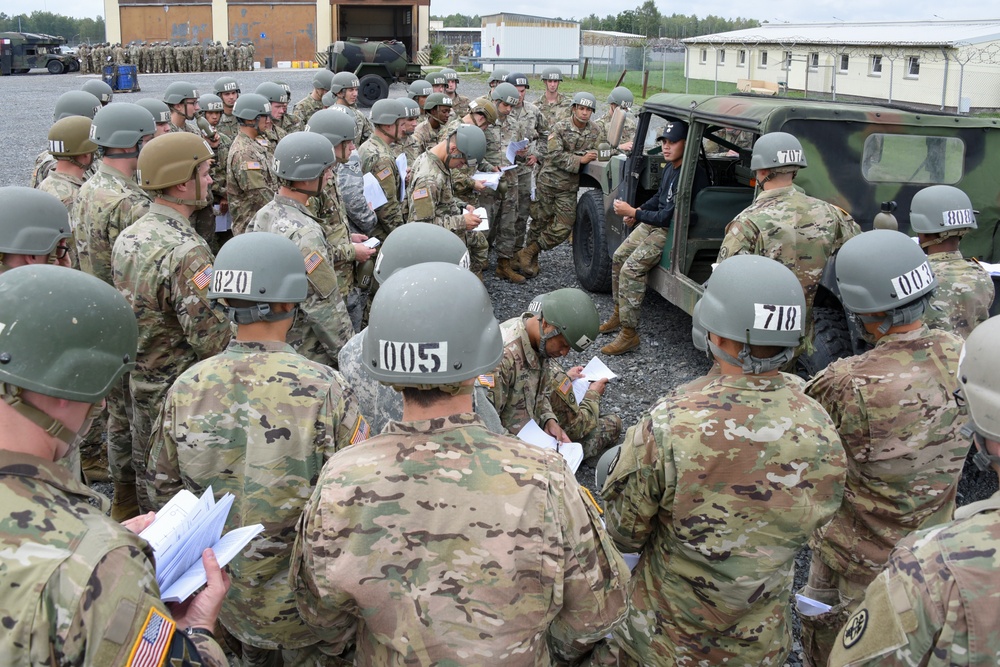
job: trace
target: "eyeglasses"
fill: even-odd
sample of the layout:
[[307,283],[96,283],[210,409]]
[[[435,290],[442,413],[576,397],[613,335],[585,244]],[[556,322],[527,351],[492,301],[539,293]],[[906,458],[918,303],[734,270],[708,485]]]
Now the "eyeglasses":
[[65,258],[68,254],[69,250],[68,246],[60,244],[53,250],[51,254],[57,259],[61,260]]

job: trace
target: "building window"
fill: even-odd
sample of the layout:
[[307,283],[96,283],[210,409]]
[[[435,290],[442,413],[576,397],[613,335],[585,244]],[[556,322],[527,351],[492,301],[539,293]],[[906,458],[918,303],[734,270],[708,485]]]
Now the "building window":
[[741,49],[738,53],[738,63],[741,67],[746,65],[746,50]]
[[761,51],[759,61],[759,67],[766,69],[767,67],[768,55],[768,51]]
[[919,73],[920,65],[918,56],[908,56],[906,59],[906,74],[905,78],[915,79],[919,77]]
[[783,69],[787,70],[791,69],[792,57],[792,51],[784,51],[784,60]]
[[871,58],[870,75],[875,76],[881,76],[882,70],[882,55],[872,55]]
[[726,49],[722,49],[718,51],[718,64],[723,65],[725,64],[726,56]]
[[839,61],[839,71],[843,73],[847,73],[849,66],[849,59],[850,59],[848,54],[841,54]]
[[819,52],[810,52],[809,57],[809,69],[812,71],[817,71],[819,66]]
[[707,49],[703,47],[700,51],[700,64],[706,64],[707,62]]

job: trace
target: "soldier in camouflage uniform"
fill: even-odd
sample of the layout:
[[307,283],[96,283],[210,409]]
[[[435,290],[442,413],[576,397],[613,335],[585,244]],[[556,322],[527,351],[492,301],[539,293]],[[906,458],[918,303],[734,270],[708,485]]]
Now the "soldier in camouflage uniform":
[[19,186],[0,187],[0,274],[20,266],[51,263],[69,267],[70,263],[68,244],[71,240],[71,223],[65,208],[57,198],[50,194]]
[[335,167],[336,189],[346,212],[349,226],[352,232],[357,232],[368,235],[373,235],[377,222],[377,215],[368,203],[364,195],[364,178],[359,154],[354,149],[346,163],[338,163]]
[[[558,121],[569,119],[571,114],[571,97],[557,91],[563,78],[561,71],[558,67],[549,67],[542,70],[540,78],[543,82],[545,89],[533,102],[545,120],[547,127],[551,130]],[[547,137],[543,139],[547,142]]]
[[41,265],[20,268],[0,276],[0,311],[5,319],[4,349],[16,362],[0,366],[1,399],[0,404],[0,501],[16,520],[5,521],[0,532],[0,550],[8,554],[0,571],[0,612],[5,628],[0,645],[5,664],[124,665],[136,654],[154,664],[226,666],[229,662],[211,635],[228,585],[211,550],[202,555],[209,586],[183,607],[162,603],[156,583],[152,549],[136,534],[153,520],[148,516],[122,526],[103,516],[108,500],[87,487],[61,465],[79,434],[83,434],[110,386],[117,385],[135,359],[137,332],[131,309],[119,293],[101,281],[67,268]]
[[286,664],[324,664],[318,639],[299,618],[288,582],[289,558],[300,513],[325,462],[334,452],[364,440],[370,429],[349,386],[337,371],[298,355],[285,341],[298,305],[307,297],[308,283],[300,251],[289,239],[264,232],[252,232],[233,239],[221,250],[213,266],[209,299],[220,299],[230,320],[237,326],[236,337],[222,353],[192,366],[177,379],[167,394],[154,433],[145,475],[148,492],[155,508],[161,508],[183,487],[200,496],[210,486],[217,494],[231,493],[236,497],[226,530],[259,522],[266,527],[230,565],[235,576],[219,617],[222,624],[242,645],[243,664],[262,665],[283,658]]
[[224,111],[224,104],[219,96],[211,93],[207,93],[198,98],[199,109],[198,116],[208,123],[208,128],[203,127],[202,121],[197,121],[200,134],[212,149],[214,154],[211,170],[212,182],[210,204],[195,213],[195,228],[208,242],[213,254],[219,250],[221,240],[217,235],[216,215],[225,216],[228,212],[227,185],[226,181],[229,151],[233,141],[226,135],[217,130]]
[[107,105],[113,101],[113,90],[110,85],[102,80],[93,79],[87,81],[81,86],[81,90],[88,92],[92,94],[99,99],[102,107]]
[[198,103],[199,93],[192,83],[177,81],[168,85],[164,94],[163,101],[170,108],[170,132],[186,131],[201,136],[193,122],[199,110]]
[[[519,185],[516,169],[508,169],[503,175],[498,186],[498,200],[490,232],[490,238],[497,253],[497,276],[515,283],[524,282],[525,278],[515,271],[512,262],[517,253],[525,244],[526,228],[518,226],[518,191]],[[510,117],[510,113],[519,98],[518,90],[511,84],[501,81],[489,94],[497,110],[498,118],[496,125],[499,132],[499,145],[500,161],[498,165],[502,168],[515,166],[508,159],[506,150],[510,142],[517,140],[515,133],[517,129]]]
[[532,419],[548,433],[562,442],[571,441],[561,425],[550,401],[550,389],[552,382],[548,360],[564,356],[572,350],[581,351],[589,346],[596,336],[599,320],[596,309],[588,295],[576,288],[564,288],[536,298],[525,313],[502,323],[504,351],[499,364],[493,371],[481,378],[505,428],[512,434],[518,433]]
[[634,99],[632,92],[624,86],[620,86],[613,89],[607,98],[608,108],[604,116],[594,122],[601,128],[601,141],[607,140],[610,123],[616,110],[620,108],[624,111],[624,122],[621,135],[616,150],[625,153],[631,151],[637,126],[637,120],[630,112]]
[[[398,270],[377,293],[363,345],[365,367],[373,378],[403,390],[403,420],[388,423],[383,434],[335,454],[325,466],[299,525],[290,575],[301,617],[330,643],[355,641],[357,664],[578,664],[621,618],[628,604],[621,588],[625,565],[605,535],[596,509],[558,454],[488,432],[472,409],[471,386],[477,375],[492,368],[501,357],[502,340],[485,287],[466,270],[446,263],[429,263]],[[411,352],[421,360],[416,366],[405,363]],[[350,500],[363,488],[365,502]]]
[[294,111],[300,118],[304,124],[308,124],[309,120],[313,114],[324,108],[322,101],[323,95],[330,91],[334,74],[329,69],[318,69],[314,75],[312,81],[313,90],[304,98],[295,104]]
[[[890,667],[933,664],[970,666],[993,664],[1000,653],[1000,641],[996,633],[1000,595],[996,582],[1000,559],[1000,493],[991,498],[956,509],[954,522],[913,533],[895,546],[885,569],[869,586],[856,614],[849,619],[834,644],[830,665],[874,665]],[[976,328],[967,338],[959,368],[960,389],[969,406],[971,437],[976,449],[975,462],[980,471],[1000,474],[1000,404],[997,391],[1000,368],[996,342],[1000,337],[1000,318],[994,318]]]
[[[675,121],[665,125],[658,138],[665,165],[658,191],[638,208],[620,200],[615,200],[613,205],[615,213],[622,216],[626,225],[636,226],[626,239],[614,252],[612,262],[612,293],[615,299],[615,308],[610,318],[600,326],[601,333],[609,333],[622,328],[616,339],[601,349],[603,354],[620,355],[641,345],[638,332],[640,309],[646,293],[646,276],[660,261],[668,236],[675,211],[676,197],[688,129],[686,123]],[[708,175],[699,163],[692,186],[692,197],[709,185]]]
[[460,199],[476,207],[485,207],[481,197],[488,189],[484,181],[473,179],[474,174],[478,172],[499,172],[499,167],[493,165],[499,164],[499,139],[495,124],[497,117],[493,103],[485,100],[485,106],[476,106],[474,110],[470,107],[469,113],[462,117],[454,116],[440,132],[446,136],[457,130],[461,125],[473,125],[482,130],[487,140],[487,154],[476,164],[452,170],[453,192]]
[[[551,128],[545,123],[545,118],[534,104],[525,99],[526,93],[530,86],[528,79],[524,74],[514,72],[508,75],[504,81],[513,84],[518,92],[518,102],[513,107],[506,121],[512,125],[513,140],[530,140],[529,146],[518,152],[515,161],[517,166],[514,171],[518,180],[517,197],[517,212],[516,229],[527,230],[529,216],[533,218],[532,229],[536,227],[531,210],[534,197],[532,186],[534,168],[547,157],[547,143]],[[532,238],[536,238],[533,231]]]
[[235,139],[235,135],[238,133],[239,123],[234,114],[234,106],[240,95],[240,85],[233,77],[224,76],[216,80],[213,85],[214,93],[223,100],[223,115],[216,129],[221,133],[226,135],[231,139]]
[[400,125],[404,121],[406,112],[402,104],[395,100],[377,100],[372,108],[371,117],[374,128],[372,136],[358,148],[362,168],[365,173],[372,173],[386,197],[387,202],[375,210],[378,222],[372,235],[383,241],[395,229],[404,223],[403,204],[400,200],[401,189],[401,177],[391,148],[402,139]]
[[931,298],[923,319],[928,328],[945,330],[966,338],[975,327],[989,317],[989,309],[993,301],[995,289],[989,273],[974,259],[965,260],[959,248],[961,240],[966,232],[977,228],[975,212],[967,195],[956,187],[945,185],[935,185],[924,188],[912,198],[910,212],[910,227],[918,236],[938,285]]
[[[82,115],[92,120],[101,106],[97,97],[85,91],[69,91],[60,95],[55,106],[53,114],[53,123],[69,116]],[[45,179],[51,169],[55,167],[55,159],[46,149],[36,157],[30,184],[34,189],[40,182]]]
[[[537,196],[532,209],[532,223],[526,245],[515,257],[514,268],[527,278],[535,277],[539,273],[538,256],[540,251],[553,249],[568,238],[575,222],[580,170],[582,166],[597,159],[596,147],[600,141],[600,129],[589,120],[597,104],[593,94],[580,92],[574,95],[571,118],[559,122],[549,133],[545,159],[537,180]],[[530,181],[527,186],[519,177],[519,188],[530,188]],[[530,195],[523,193],[519,195],[522,200]],[[523,224],[519,213],[518,225]]]
[[289,133],[281,125],[289,98],[288,94],[280,84],[267,81],[258,85],[254,92],[268,100],[269,104],[271,121],[269,129],[265,131],[264,135],[273,147]]
[[835,516],[811,537],[812,563],[804,594],[834,607],[829,613],[802,618],[804,655],[812,665],[825,665],[838,630],[860,601],[864,591],[885,565],[891,550],[899,540],[914,531],[949,522],[955,507],[957,484],[969,447],[959,436],[959,410],[952,400],[962,339],[947,332],[929,329],[921,322],[928,298],[936,283],[923,252],[905,234],[888,230],[872,230],[847,241],[838,255],[835,272],[845,307],[859,323],[859,329],[875,341],[874,350],[834,362],[810,381],[806,392],[824,406],[836,425],[848,455],[847,493]]
[[[795,556],[815,528],[822,525],[836,510],[843,495],[846,468],[844,451],[833,422],[818,403],[807,396],[798,377],[780,372],[801,338],[804,297],[793,273],[772,259],[738,256],[719,265],[707,283],[699,316],[710,337],[708,346],[721,371],[660,400],[628,433],[624,444],[611,463],[601,492],[607,502],[605,518],[609,534],[622,551],[642,551],[630,583],[631,609],[626,623],[613,633],[621,656],[618,665],[783,665],[792,647],[790,602]],[[768,320],[757,315],[762,306],[778,316]]]
[[[50,153],[56,160],[56,166],[38,186],[39,190],[51,194],[59,199],[68,211],[72,211],[80,190],[92,165],[98,146],[89,139],[91,120],[83,116],[73,116],[57,121],[50,129],[48,134]],[[70,265],[79,269],[79,261],[76,254],[76,241],[71,239],[69,246]],[[76,226],[71,218],[70,224]]]
[[300,355],[336,368],[338,352],[354,333],[332,261],[332,252],[319,219],[308,206],[309,198],[320,196],[326,180],[332,176],[331,167],[336,161],[332,145],[324,136],[313,132],[300,132],[286,136],[276,148],[272,168],[280,186],[272,201],[257,213],[247,230],[277,233],[295,242],[304,258],[309,284],[309,295],[301,307],[302,315],[294,325],[289,336],[289,343]]
[[393,155],[398,156],[405,152],[405,146],[412,136],[422,114],[422,110],[419,104],[408,97],[397,99],[404,107],[406,111],[406,117],[405,121],[401,123],[401,136],[399,142],[392,146]]
[[463,117],[469,113],[470,103],[470,98],[457,92],[457,87],[460,81],[458,72],[450,68],[445,68],[439,71],[445,76],[446,82],[446,87],[444,93],[452,102],[452,108],[455,116],[459,118]]
[[718,261],[737,254],[756,254],[778,260],[787,266],[798,276],[806,297],[806,335],[798,354],[811,353],[813,334],[813,302],[828,259],[850,238],[860,233],[860,228],[847,212],[822,200],[810,197],[793,184],[796,171],[807,166],[806,157],[798,140],[788,133],[774,132],[761,136],[753,147],[751,167],[762,190],[754,202],[728,225],[718,257]]
[[227,197],[232,220],[232,234],[237,235],[244,232],[256,213],[271,200],[278,187],[275,179],[269,168],[269,156],[270,144],[264,134],[271,127],[270,104],[262,95],[250,94],[239,97],[234,108],[234,114],[241,125],[230,149],[227,170]]
[[135,104],[144,108],[153,116],[155,125],[154,137],[163,135],[171,131],[170,111],[168,106],[160,100],[149,98],[145,98],[136,101]]
[[[304,130],[305,123],[299,115],[288,110],[288,103],[286,103],[278,125],[284,130],[286,134]],[[291,99],[291,87],[286,82],[274,81],[283,88],[289,100]]]
[[481,159],[486,151],[486,140],[482,130],[475,126],[463,125],[432,148],[420,156],[412,168],[411,182],[406,189],[409,209],[408,220],[430,222],[444,226],[464,240],[470,252],[470,269],[480,277],[488,264],[488,242],[483,232],[473,231],[482,221],[473,211],[474,207],[454,198],[451,170]]
[[419,157],[438,143],[441,138],[441,132],[447,125],[452,115],[451,100],[442,93],[431,93],[425,100],[423,106],[424,114],[424,120],[417,124],[412,135],[408,139],[404,146],[404,151],[407,156],[408,164],[414,165]]
[[336,101],[335,105],[330,107],[352,116],[356,124],[356,136],[355,141],[359,145],[368,140],[373,130],[371,123],[367,117],[356,108],[358,93],[359,81],[355,75],[349,72],[339,72],[332,78],[330,92],[334,94]]
[[570,440],[581,444],[585,458],[595,457],[600,455],[617,442],[623,427],[622,419],[616,414],[600,414],[600,402],[609,380],[604,379],[591,383],[582,400],[578,402],[574,394],[572,382],[582,376],[583,366],[577,366],[565,371],[557,360],[549,359],[547,374],[549,378],[549,399],[558,423],[562,426]]

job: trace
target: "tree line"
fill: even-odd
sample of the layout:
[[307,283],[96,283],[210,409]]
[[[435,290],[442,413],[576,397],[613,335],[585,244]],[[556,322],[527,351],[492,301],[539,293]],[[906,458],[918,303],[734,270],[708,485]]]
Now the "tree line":
[[10,16],[4,12],[0,12],[0,32],[26,32],[52,35],[64,37],[69,45],[75,45],[81,43],[97,43],[105,41],[105,22],[103,17],[89,18],[76,18],[45,11],[34,11],[29,14],[21,14]]

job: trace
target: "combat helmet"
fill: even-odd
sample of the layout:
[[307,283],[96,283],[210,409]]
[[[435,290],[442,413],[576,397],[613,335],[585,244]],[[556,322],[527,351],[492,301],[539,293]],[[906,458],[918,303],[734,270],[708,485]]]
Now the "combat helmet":
[[359,87],[359,80],[352,72],[339,72],[332,77],[330,90],[335,96],[347,89]]
[[[61,240],[70,238],[72,233],[67,210],[58,198],[41,190],[19,186],[0,187],[0,258],[5,254],[30,255],[49,255],[54,251]],[[0,328],[1,335],[4,328]]]
[[311,131],[288,134],[279,141],[275,149],[272,164],[272,171],[279,179],[289,182],[299,182],[320,179],[325,171],[336,162],[332,144],[325,136],[316,132]]
[[440,72],[433,72],[428,75],[427,79],[430,83],[432,87],[435,86],[446,86],[447,82],[447,77],[443,73],[439,71]]
[[192,99],[196,101],[200,95],[194,84],[184,81],[176,81],[169,84],[166,89],[163,96],[163,102],[171,106],[181,104],[188,99]]
[[529,307],[530,311],[537,312],[544,319],[546,323],[555,327],[555,331],[547,335],[542,335],[538,350],[545,356],[545,345],[547,340],[562,334],[574,351],[581,351],[589,347],[598,334],[600,319],[592,300],[586,293],[577,288],[564,288],[536,297]]
[[[55,158],[71,158],[96,152],[99,148],[89,137],[92,121],[84,116],[71,116],[59,120],[51,126],[48,133],[49,153]],[[89,166],[73,161],[78,166],[85,168]]]
[[136,147],[136,150],[115,155],[123,158],[136,157],[141,149],[141,143],[144,137],[155,134],[155,122],[151,113],[140,105],[129,103],[115,103],[102,108],[97,112],[92,122],[90,139],[101,148],[129,148]]
[[337,151],[337,147],[346,142],[354,142],[356,138],[356,126],[353,119],[346,114],[332,109],[324,109],[313,114],[305,127],[305,131],[319,134],[325,137],[331,143],[338,162],[345,163],[350,156],[345,151]]
[[590,109],[592,110],[596,109],[596,103],[597,105],[596,97],[591,93],[583,91],[575,93],[572,99],[572,105]]
[[618,86],[611,91],[607,99],[608,104],[614,104],[626,110],[630,109],[634,101],[633,93],[626,87],[622,86]]
[[921,246],[925,247],[939,243],[946,238],[963,235],[969,230],[977,229],[977,222],[970,198],[960,189],[947,185],[932,185],[922,189],[915,194],[910,204],[910,224],[913,232],[936,235],[934,238],[921,242]]
[[240,93],[241,91],[239,84],[235,78],[228,76],[223,76],[216,80],[213,85],[213,92],[219,95],[223,93],[234,92]]
[[402,104],[406,112],[406,118],[416,118],[420,116],[421,112],[419,104],[414,100],[408,97],[403,98],[397,98],[400,104]]
[[198,98],[198,105],[201,112],[224,112],[224,105],[221,97],[213,93],[205,93]]
[[481,97],[470,101],[469,107],[470,113],[484,115],[489,126],[495,124],[499,116],[496,106],[491,100],[486,97]]
[[235,237],[222,246],[213,264],[212,279],[207,296],[213,300],[228,300],[222,306],[230,320],[237,324],[248,324],[262,321],[273,322],[292,318],[295,314],[295,308],[285,313],[272,312],[270,303],[300,303],[306,300],[308,293],[308,282],[302,255],[294,242],[280,235],[267,232],[249,232]]
[[53,122],[69,116],[84,116],[93,120],[98,110],[102,108],[100,100],[91,93],[82,90],[64,92],[57,100],[53,113]]
[[427,80],[420,79],[411,83],[408,87],[407,94],[410,99],[415,100],[419,97],[425,97],[433,93],[433,89],[431,85]]
[[381,285],[373,300],[367,329],[363,332],[362,363],[369,374],[380,382],[398,388],[438,389],[454,395],[471,393],[472,387],[458,384],[496,368],[503,353],[503,340],[490,298],[483,283],[470,271],[450,263],[429,262],[398,270]]
[[563,81],[561,69],[557,67],[550,67],[543,69],[540,78],[543,81],[553,80],[556,81]]
[[318,69],[314,74],[312,80],[312,84],[315,89],[327,91],[331,90],[333,81],[334,73],[327,69]]
[[424,111],[428,112],[439,106],[453,107],[453,101],[443,93],[431,93],[425,100],[423,107]]
[[422,222],[411,222],[395,228],[386,238],[380,248],[375,262],[374,277],[379,284],[383,283],[396,272],[407,267],[428,262],[442,262],[454,264],[467,269],[470,263],[469,253],[466,245],[458,236],[439,225]]
[[516,87],[521,86],[526,88],[530,88],[529,81],[525,74],[518,72],[512,72],[507,74],[504,81],[510,83]]
[[451,68],[443,68],[438,72],[445,77],[446,81],[459,81],[459,75],[457,71]]
[[511,106],[515,106],[519,101],[520,98],[517,89],[511,84],[504,82],[500,82],[491,92],[490,96],[493,101],[506,103]]
[[255,89],[254,93],[262,96],[272,104],[287,104],[289,101],[289,95],[281,85],[270,81],[266,81],[259,84]]
[[110,85],[99,79],[90,79],[81,86],[81,90],[91,93],[98,98],[102,106],[111,102],[113,97],[113,90]]
[[750,166],[753,171],[764,169],[771,170],[776,173],[795,172],[799,169],[807,167],[806,158],[800,142],[797,138],[787,132],[770,132],[759,137],[753,147]]
[[382,99],[375,102],[371,109],[370,119],[373,124],[380,125],[391,125],[395,123],[399,120],[407,117],[406,111],[400,101],[395,99]]
[[145,98],[136,101],[135,104],[144,108],[152,114],[155,124],[170,123],[170,111],[168,106],[160,100],[152,98]]
[[487,145],[485,135],[478,126],[462,124],[454,132],[456,148],[464,157],[469,164],[474,164],[484,157],[487,149]]
[[325,108],[330,108],[336,104],[336,97],[332,92],[328,91],[322,96],[322,103]]
[[254,93],[241,95],[234,105],[233,111],[233,115],[241,121],[245,123],[251,123],[261,116],[270,116],[271,109],[269,101],[264,96]]
[[[202,192],[200,180],[197,176],[198,165],[214,158],[214,152],[205,140],[195,134],[187,132],[172,132],[155,138],[146,145],[139,157],[136,174],[136,182],[145,190],[158,193],[157,196],[171,202],[198,208],[207,206],[209,192]],[[168,188],[185,183],[193,179],[195,183],[195,199],[181,199],[161,192]]]
[[[969,335],[960,354],[958,376],[960,390],[967,403],[970,420],[969,428],[975,433],[1000,442],[1000,357],[996,344],[1000,337],[1000,317],[994,316],[977,326]],[[977,442],[974,462],[980,470],[987,471],[991,466],[1000,464],[1000,458],[985,451],[981,446],[982,442]]]
[[506,77],[509,73],[508,70],[502,69],[494,69],[491,73],[488,79],[487,84],[498,84],[504,82]]

